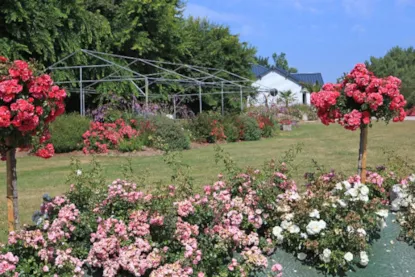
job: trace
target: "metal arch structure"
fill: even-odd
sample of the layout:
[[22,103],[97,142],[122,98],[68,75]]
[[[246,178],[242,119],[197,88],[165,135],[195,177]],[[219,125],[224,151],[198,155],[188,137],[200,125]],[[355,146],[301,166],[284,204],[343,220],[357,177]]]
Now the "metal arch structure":
[[[268,92],[272,89],[264,86],[258,87],[252,86],[253,81],[237,74],[221,69],[163,61],[152,60],[82,49],[76,51],[48,67],[46,70],[52,72],[72,70],[78,71],[79,75],[78,80],[62,80],[55,82],[55,84],[72,86],[68,91],[80,94],[80,114],[85,116],[85,94],[99,94],[95,87],[97,85],[104,82],[130,82],[145,99],[147,107],[150,95],[149,87],[153,84],[179,84],[184,87],[198,89],[198,93],[182,94],[175,94],[170,96],[174,107],[174,117],[176,114],[176,100],[189,96],[198,96],[199,100],[199,111],[202,112],[202,96],[208,94],[212,95],[221,94],[222,115],[224,112],[224,94],[239,93],[240,99],[241,111],[243,108],[243,93],[262,92]],[[109,68],[111,72],[102,78],[93,80],[83,79],[83,72],[90,70],[96,70],[99,68]],[[98,63],[93,63],[68,65],[71,58],[78,54],[83,55],[88,59],[92,59]],[[143,74],[129,67],[138,65],[144,66],[150,68],[155,73]],[[203,92],[203,87],[210,87],[218,90],[211,92]]]

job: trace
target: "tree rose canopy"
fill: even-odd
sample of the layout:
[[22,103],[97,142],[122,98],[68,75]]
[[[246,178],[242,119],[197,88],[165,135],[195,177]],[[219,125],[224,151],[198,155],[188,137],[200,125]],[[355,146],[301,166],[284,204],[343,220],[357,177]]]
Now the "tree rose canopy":
[[318,115],[324,125],[328,125],[337,121],[340,124],[346,129],[354,131],[358,129],[363,125],[367,125],[371,123],[372,117],[385,120],[388,123],[391,119],[395,122],[403,121],[406,115],[404,109],[406,102],[400,91],[401,80],[392,76],[385,78],[377,78],[373,73],[368,70],[364,64],[357,64],[353,70],[345,77],[342,83],[336,84],[329,83],[324,85],[321,91],[311,95],[311,102],[317,109]]
[[[53,157],[54,149],[52,144],[45,144],[51,138],[48,129],[48,124],[65,111],[64,100],[66,96],[65,90],[61,89],[57,86],[53,85],[53,81],[49,75],[45,74],[38,76],[34,73],[33,68],[26,61],[17,60],[13,62],[9,62],[7,58],[0,56],[0,132],[1,136],[0,145],[3,160],[7,147],[23,147],[29,144],[33,145],[36,151],[36,155],[45,158]],[[6,138],[11,138],[9,142],[6,143]]]

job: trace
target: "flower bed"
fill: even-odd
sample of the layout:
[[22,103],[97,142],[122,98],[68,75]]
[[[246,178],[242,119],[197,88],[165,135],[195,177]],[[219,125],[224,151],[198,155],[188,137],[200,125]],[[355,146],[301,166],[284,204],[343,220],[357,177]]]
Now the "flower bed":
[[[308,265],[333,274],[368,265],[371,260],[371,245],[385,226],[388,211],[384,208],[386,193],[380,193],[379,188],[386,188],[398,178],[383,169],[368,173],[369,182],[365,185],[360,183],[359,177],[342,178],[333,172],[319,176],[307,174],[308,181],[307,190],[299,193],[295,182],[290,180],[286,164],[277,165],[273,162],[265,166],[263,170],[248,170],[242,173],[234,169],[227,180],[220,174],[218,181],[209,186],[205,186],[202,194],[189,195],[184,187],[169,186],[155,191],[151,194],[139,190],[138,185],[117,179],[105,189],[94,174],[90,179],[77,171],[73,174],[76,179],[67,195],[53,198],[45,197],[41,210],[33,216],[36,224],[18,232],[10,234],[8,243],[0,252],[3,274],[13,277],[16,271],[23,276],[85,276],[169,276],[174,273],[180,276],[249,276],[252,272],[274,271],[274,275],[281,276],[281,265],[269,258],[278,248],[294,254],[297,259]],[[400,188],[410,188],[404,180],[415,181],[412,177],[401,181]],[[410,194],[406,190],[400,197]],[[411,236],[410,229],[403,229]],[[405,216],[407,222],[412,217]]]
[[252,174],[238,174],[232,183],[227,183],[219,175],[219,180],[211,186],[205,186],[203,195],[185,196],[173,186],[155,194],[143,193],[135,184],[120,180],[113,181],[106,191],[101,191],[98,186],[96,191],[90,191],[82,184],[71,186],[71,190],[67,195],[53,198],[44,197],[44,203],[35,217],[37,225],[15,233],[10,234],[8,243],[1,251],[2,274],[9,276],[52,276],[56,274],[60,276],[149,276],[245,276],[268,267],[281,277],[282,266],[278,264],[270,265],[265,254],[272,253],[274,247],[266,222],[272,207],[263,202],[268,195],[259,196],[260,189],[277,192],[295,189],[295,184],[290,181],[281,173],[262,175],[257,171]]

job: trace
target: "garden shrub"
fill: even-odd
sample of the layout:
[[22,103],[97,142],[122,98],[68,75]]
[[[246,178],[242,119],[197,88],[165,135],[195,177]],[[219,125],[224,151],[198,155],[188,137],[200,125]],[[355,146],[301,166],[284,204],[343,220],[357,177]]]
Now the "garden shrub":
[[242,115],[237,118],[237,123],[239,127],[239,131],[240,139],[246,141],[253,141],[260,140],[261,138],[261,130],[258,125],[257,121],[253,118],[246,115]]
[[150,119],[155,128],[154,136],[152,139],[153,146],[158,149],[171,151],[189,149],[190,147],[190,141],[189,137],[184,130],[181,125],[173,120],[163,116],[157,116]]
[[150,146],[152,145],[152,141],[156,130],[156,127],[150,118],[146,118],[141,116],[139,117],[134,117],[128,121],[130,122],[132,127],[137,131],[140,137],[140,138],[145,146]]
[[118,149],[121,152],[128,152],[141,151],[143,150],[145,145],[144,142],[140,136],[136,136],[138,137],[133,137],[130,139],[124,139],[119,142]]
[[196,117],[189,121],[189,128],[192,133],[192,136],[199,142],[203,142],[214,143],[217,141],[223,140],[226,138],[224,132],[224,128],[222,122],[223,121],[222,117],[219,113],[211,112],[205,112],[197,115]]
[[81,116],[75,113],[70,114],[65,114],[59,117],[52,123],[50,125],[49,129],[52,136],[51,141],[55,148],[55,153],[65,153],[82,149],[83,145],[83,141],[82,136],[88,129],[90,124],[90,118]]
[[395,207],[400,209],[400,210],[397,216],[397,219],[401,227],[400,238],[405,241],[414,246],[415,240],[415,174],[412,174],[400,184],[395,185],[393,188],[393,192],[396,198],[394,199],[393,203]]
[[233,123],[235,122],[226,121],[224,124],[224,134],[226,137],[227,142],[235,142],[239,140],[239,131],[238,127]]
[[296,118],[301,120],[303,116],[303,114],[306,114],[308,119],[308,120],[313,121],[318,119],[317,114],[317,112],[314,106],[299,104],[291,106],[288,109],[288,113],[292,116],[296,117]]
[[119,143],[124,139],[131,139],[138,136],[138,132],[131,127],[130,123],[125,122],[123,119],[119,119],[112,123],[90,122],[90,129],[83,134],[84,144],[83,151],[85,154],[90,153],[90,154],[99,153],[107,153],[109,149],[118,149]]
[[275,226],[272,231],[273,235],[280,245],[289,252],[295,253],[298,259],[331,273],[346,272],[356,264],[365,266],[369,263],[368,252],[371,244],[379,235],[382,228],[386,226],[385,219],[388,215],[388,210],[384,210],[380,199],[372,196],[373,192],[371,187],[360,183],[359,177],[353,176],[346,181],[340,181],[333,172],[318,177],[309,185],[307,191],[301,194],[285,193],[280,199],[280,203],[269,221],[276,222]]

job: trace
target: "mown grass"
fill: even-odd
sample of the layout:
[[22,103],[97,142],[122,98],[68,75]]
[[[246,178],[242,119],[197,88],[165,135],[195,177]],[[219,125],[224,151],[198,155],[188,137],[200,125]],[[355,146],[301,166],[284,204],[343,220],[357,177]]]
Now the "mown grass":
[[[347,131],[336,125],[327,127],[316,123],[304,124],[290,132],[280,132],[277,137],[254,142],[245,142],[220,145],[224,150],[229,153],[240,167],[261,167],[265,161],[280,157],[287,150],[299,143],[303,143],[303,149],[296,159],[299,169],[294,178],[301,183],[302,177],[305,172],[313,170],[312,158],[328,170],[333,169],[348,174],[356,173],[359,133]],[[18,159],[18,171],[19,205],[22,223],[30,223],[32,213],[40,207],[42,194],[47,193],[53,196],[64,192],[69,188],[65,183],[70,170],[70,156],[57,156],[49,160],[44,160],[34,157],[23,157]],[[385,163],[387,158],[384,154],[384,149],[392,150],[399,155],[410,158],[414,155],[415,131],[415,122],[408,122],[386,125],[382,123],[376,124],[369,132],[368,161],[369,166],[375,166]],[[214,145],[182,152],[182,161],[192,167],[192,176],[199,188],[204,185],[212,182],[223,169],[223,164],[215,164],[215,156]],[[168,185],[172,171],[163,161],[163,156],[151,156],[149,157],[132,157],[131,163],[136,175],[148,173],[147,186],[151,190],[151,184],[158,181]],[[126,158],[117,156],[101,156],[96,159],[102,164],[104,177],[109,181],[122,177],[121,170],[122,164],[126,164]],[[6,207],[6,186],[4,185],[0,195],[0,241],[4,241],[7,232]],[[85,168],[89,168],[90,156],[77,157]],[[5,181],[5,162],[0,167],[0,179]]]

